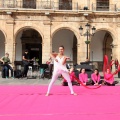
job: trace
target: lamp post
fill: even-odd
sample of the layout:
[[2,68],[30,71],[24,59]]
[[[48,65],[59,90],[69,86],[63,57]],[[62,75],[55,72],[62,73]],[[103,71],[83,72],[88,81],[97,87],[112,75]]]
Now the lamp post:
[[83,36],[87,36],[87,40],[85,42],[87,46],[87,50],[86,59],[88,59],[88,47],[90,43],[89,37],[94,35],[94,34],[96,30],[96,29],[93,25],[92,30],[92,34],[90,34],[90,24],[87,23],[85,26],[86,28],[86,33],[82,34],[83,33],[83,29],[81,25],[79,29],[80,31],[80,35]]

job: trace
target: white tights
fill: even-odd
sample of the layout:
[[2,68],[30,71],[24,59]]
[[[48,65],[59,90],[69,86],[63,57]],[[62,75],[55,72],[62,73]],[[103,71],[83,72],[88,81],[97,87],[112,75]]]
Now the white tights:
[[52,86],[57,79],[60,74],[67,80],[69,88],[70,88],[71,94],[75,94],[74,93],[72,85],[69,74],[67,73],[69,72],[61,71],[54,71],[53,74],[52,79],[48,87],[47,95],[48,94],[49,94]]

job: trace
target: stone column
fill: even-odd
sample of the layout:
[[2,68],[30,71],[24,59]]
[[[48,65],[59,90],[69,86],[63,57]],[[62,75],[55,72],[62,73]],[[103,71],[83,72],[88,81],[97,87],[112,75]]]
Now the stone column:
[[81,63],[79,62],[84,62],[86,59],[86,45],[84,41],[85,37],[83,35],[82,37],[81,35],[80,40],[78,40],[77,49],[77,55],[78,53],[77,57],[78,55],[77,62],[79,64]]
[[120,43],[118,41],[118,44],[114,44],[114,47],[112,49],[112,57],[113,59],[117,58],[119,61],[120,63]]
[[[114,39],[113,37],[113,43],[112,41],[113,46],[112,51],[112,59],[115,60],[117,58],[120,63],[120,42],[119,44],[120,38],[120,33],[119,35],[120,28],[120,24],[117,25],[118,28],[116,30],[117,34],[116,34]],[[113,73],[115,70],[115,66],[113,64],[112,71]]]
[[6,52],[7,42],[6,38],[4,43],[5,45],[5,54]]
[[23,0],[20,0],[16,2],[17,8],[23,8]]
[[47,63],[45,62],[49,59],[51,50],[51,22],[49,21],[45,21],[43,22],[44,26],[44,37],[42,43],[42,63]]
[[96,0],[91,0],[90,3],[90,10],[96,10],[97,5]]
[[40,9],[41,7],[42,1],[40,0],[36,0],[36,9]]
[[[115,60],[117,58],[118,60],[118,55],[116,54],[117,52],[118,47],[116,46],[115,45],[112,49],[112,60]],[[115,72],[115,65],[113,65],[112,68],[112,72]]]
[[14,51],[15,53],[14,48],[14,21],[12,20],[7,20],[6,23],[6,30],[7,36],[5,48],[5,52],[8,52],[9,54],[10,59],[13,64],[14,62],[14,55],[15,55]]
[[13,63],[16,59],[16,44],[17,44],[14,40],[13,45]]
[[[115,58],[119,58],[119,53],[117,54],[117,50],[119,52],[119,51],[118,48],[119,50],[118,45],[115,45],[112,49],[112,57],[113,61]],[[120,45],[119,44],[119,46],[120,46]]]
[[113,43],[112,41],[113,47],[112,49],[113,59],[117,58],[119,61],[120,63],[120,33],[119,35],[120,29],[120,24],[117,24],[116,33],[117,31],[115,38],[113,38]]
[[0,0],[0,8],[4,7],[3,6],[3,2],[4,1]]

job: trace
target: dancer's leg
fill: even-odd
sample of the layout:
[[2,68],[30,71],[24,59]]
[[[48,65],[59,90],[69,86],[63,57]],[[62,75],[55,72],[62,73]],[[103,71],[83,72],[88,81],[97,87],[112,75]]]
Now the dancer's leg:
[[56,71],[54,71],[53,74],[52,79],[48,87],[48,90],[46,96],[48,96],[50,92],[52,86],[57,79],[59,75],[60,74]]
[[73,90],[72,84],[70,78],[69,74],[66,72],[62,72],[62,76],[67,80],[69,88],[70,88],[71,94],[72,94],[76,95]]

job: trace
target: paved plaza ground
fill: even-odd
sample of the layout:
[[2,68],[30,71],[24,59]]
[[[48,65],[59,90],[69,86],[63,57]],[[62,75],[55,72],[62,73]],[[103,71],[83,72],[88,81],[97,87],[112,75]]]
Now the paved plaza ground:
[[[0,78],[0,120],[57,120],[74,120],[97,120],[109,120],[114,120],[112,119],[119,120],[120,118],[120,114],[119,110],[120,106],[119,102],[120,98],[120,92],[119,94],[120,89],[119,85],[120,85],[120,78],[118,78],[116,74],[115,76],[115,80],[119,81],[119,84],[116,85],[118,86],[103,86],[99,88],[101,89],[86,89],[85,87],[79,86],[75,86],[73,87],[74,91],[79,95],[76,96],[70,95],[70,91],[69,91],[68,87],[65,87],[61,86],[62,79],[60,78],[56,81],[54,86],[51,91],[50,97],[46,97],[45,94],[47,90],[50,79],[44,78],[46,79],[39,79],[39,77],[36,79],[11,79],[13,78],[6,79]],[[89,86],[89,88],[94,88],[94,86]]]
[[[11,78],[7,79],[3,78],[0,76],[0,85],[48,85],[51,79],[43,78],[45,79],[39,79],[39,77],[38,77],[35,79],[27,79],[23,78],[17,79],[18,78],[13,79]],[[62,81],[61,77],[60,79],[59,77],[57,81],[56,79],[55,85],[61,85]],[[119,83],[116,85],[120,85],[120,79],[119,77],[118,79],[118,75],[113,76],[115,77],[115,80],[119,81]],[[102,72],[100,72],[101,77],[102,76]]]

